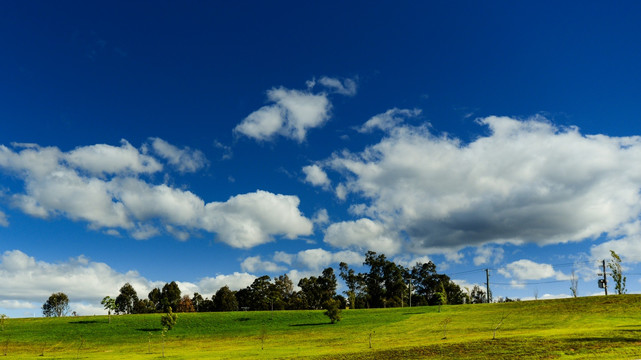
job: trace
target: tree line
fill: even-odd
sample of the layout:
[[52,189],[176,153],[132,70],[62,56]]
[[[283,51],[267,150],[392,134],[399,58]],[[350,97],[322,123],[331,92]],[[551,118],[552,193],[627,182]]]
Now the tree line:
[[486,302],[485,292],[476,285],[469,293],[451,280],[449,276],[437,272],[436,266],[433,262],[417,263],[409,269],[390,260],[383,254],[370,251],[365,254],[364,266],[368,270],[359,274],[344,262],[340,263],[338,276],[343,280],[348,289],[342,294],[337,294],[337,277],[332,267],[325,268],[320,275],[300,279],[297,285],[300,290],[295,290],[293,281],[285,274],[272,278],[266,275],[256,278],[251,285],[235,292],[224,286],[209,298],[195,292],[192,296],[182,294],[176,282],[167,283],[161,288],[155,288],[144,298],[140,298],[131,284],[127,283],[121,287],[120,292],[116,298],[105,297],[102,302],[106,309],[118,314],[155,313],[166,313],[170,308],[177,312],[198,312],[252,310],[314,310],[323,309],[328,301],[336,301],[340,308],[373,308],[474,303]]

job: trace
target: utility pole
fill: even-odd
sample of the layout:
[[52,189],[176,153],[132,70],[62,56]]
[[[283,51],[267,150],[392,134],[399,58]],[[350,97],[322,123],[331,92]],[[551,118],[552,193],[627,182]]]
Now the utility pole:
[[603,279],[599,279],[599,287],[604,289],[606,297],[608,295],[607,288],[607,277],[605,260],[602,260],[602,273],[597,274],[600,276],[602,275],[603,277]]
[[486,288],[487,294],[486,292],[487,299],[487,303],[490,303],[490,291],[489,274],[489,269],[485,269],[486,275]]

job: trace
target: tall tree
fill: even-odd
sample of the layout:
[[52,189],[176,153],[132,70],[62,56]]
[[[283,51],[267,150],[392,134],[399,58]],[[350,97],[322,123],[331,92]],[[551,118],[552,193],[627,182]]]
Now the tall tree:
[[610,251],[612,259],[608,262],[608,266],[611,271],[611,275],[615,283],[615,290],[618,295],[627,293],[626,286],[626,277],[622,275],[621,259],[615,251],[611,250]]
[[171,307],[176,310],[181,299],[181,291],[175,281],[171,281],[173,282],[164,285],[161,292],[162,297],[161,298],[161,306],[163,312],[168,312],[168,308]]
[[343,292],[347,295],[350,308],[356,309],[356,298],[359,285],[359,277],[354,270],[349,268],[348,264],[342,261],[339,265],[339,275],[344,282],[347,287],[346,291]]
[[254,280],[254,281],[250,286],[250,295],[252,304],[251,307],[254,310],[267,310],[271,309],[271,305],[273,300],[271,288],[270,277],[265,275]]
[[53,293],[43,305],[42,307],[43,315],[46,317],[59,317],[66,316],[69,311],[69,299],[67,295],[61,292]]
[[482,288],[477,285],[475,285],[472,289],[470,295],[470,302],[473,304],[479,304],[486,303],[487,301],[487,297],[485,292]]
[[293,293],[293,283],[288,275],[284,274],[276,278],[271,286],[271,296],[274,300],[274,309],[283,310],[287,308],[291,297]]
[[214,307],[216,311],[234,311],[238,310],[238,302],[234,293],[230,290],[228,286],[224,286],[217,291],[214,297]]
[[162,311],[162,294],[160,289],[158,288],[153,288],[148,295],[148,300],[152,303],[154,304],[155,311],[158,312]]
[[115,300],[108,296],[105,296],[101,302],[101,303],[108,312],[108,320],[110,324],[111,322],[111,313],[116,310],[116,307]]
[[180,300],[177,307],[177,312],[185,313],[188,312],[195,312],[195,308],[190,297],[188,295],[184,295]]
[[391,307],[398,307],[403,306],[404,298],[407,288],[405,281],[406,276],[408,272],[405,268],[391,261],[386,261],[383,270],[386,301],[386,306]]
[[196,312],[200,312],[205,311],[203,307],[204,298],[200,294],[196,292],[193,296],[191,300]]
[[321,309],[324,302],[333,299],[336,294],[335,292],[337,285],[336,277],[332,268],[330,267],[324,269],[320,277],[314,277],[304,278],[299,281],[298,285],[301,289],[301,294],[304,298],[304,301],[310,309]]
[[424,305],[428,304],[434,293],[437,292],[437,286],[439,282],[437,276],[435,263],[429,261],[426,263],[417,263],[411,270],[411,275],[414,292],[418,295],[416,300],[412,300],[419,305]]
[[116,311],[120,313],[129,314],[135,313],[135,306],[139,299],[135,290],[131,284],[127,283],[120,288],[120,293],[115,300]]
[[364,266],[365,265],[369,266],[369,271],[365,277],[366,290],[369,307],[379,308],[385,305],[384,271],[384,269],[386,262],[386,258],[384,254],[377,255],[375,251],[368,251],[365,256]]

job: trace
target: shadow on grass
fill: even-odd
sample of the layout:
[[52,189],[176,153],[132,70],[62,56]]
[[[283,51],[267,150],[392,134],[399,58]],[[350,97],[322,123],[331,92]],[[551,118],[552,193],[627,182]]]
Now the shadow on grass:
[[84,321],[70,321],[69,324],[81,324],[79,325],[88,324],[94,324],[99,322],[95,320],[86,320]]
[[331,323],[323,322],[325,323],[317,323],[299,324],[291,324],[288,326],[297,327],[301,327],[316,326],[331,325]]
[[243,318],[239,318],[235,321],[243,322],[251,320],[252,319],[244,317]]
[[583,337],[570,339],[566,339],[565,342],[604,342],[617,343],[638,342],[638,339],[634,338],[620,337]]
[[156,328],[140,328],[135,330],[138,330],[136,331],[153,332],[157,332],[162,331],[162,329]]

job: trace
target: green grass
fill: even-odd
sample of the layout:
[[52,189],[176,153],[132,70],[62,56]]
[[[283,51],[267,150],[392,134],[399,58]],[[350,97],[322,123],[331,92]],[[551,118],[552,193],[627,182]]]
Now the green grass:
[[[641,295],[626,295],[497,304],[444,306],[439,313],[437,307],[423,307],[343,311],[343,321],[332,325],[322,311],[297,311],[179,314],[176,328],[166,334],[164,350],[167,359],[280,359],[303,358],[330,359],[547,359],[567,358],[572,359],[641,359]],[[54,318],[7,319],[4,331],[0,331],[0,357],[26,359],[162,359],[163,340],[159,314],[114,316],[110,325],[107,316]],[[497,332],[496,340],[492,340],[493,328],[504,315],[508,315]],[[445,340],[442,324],[445,319],[450,319]]]

